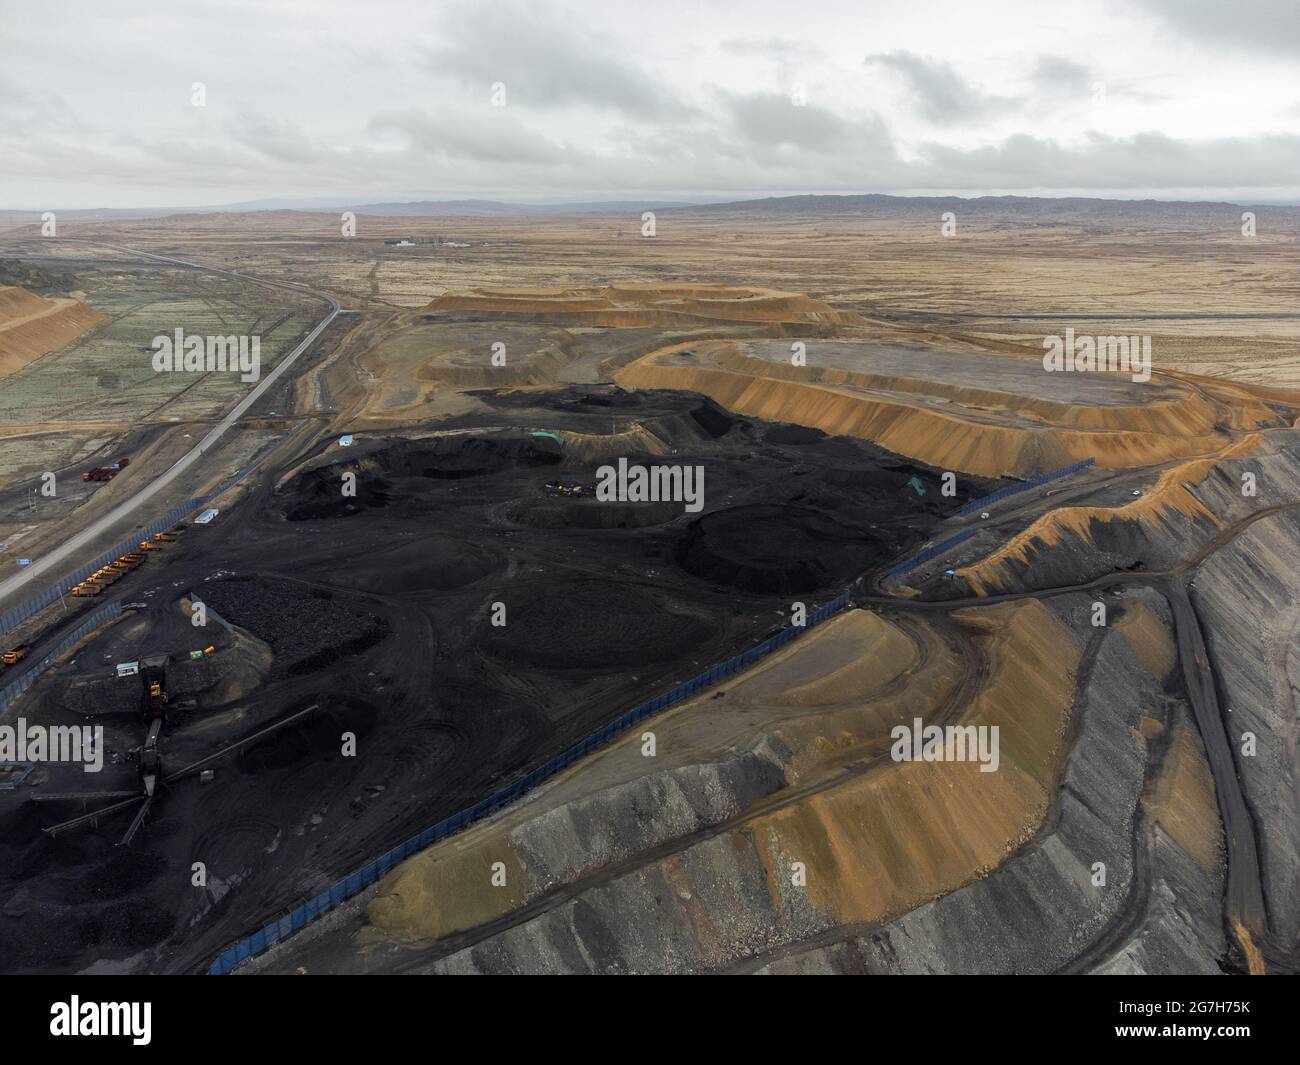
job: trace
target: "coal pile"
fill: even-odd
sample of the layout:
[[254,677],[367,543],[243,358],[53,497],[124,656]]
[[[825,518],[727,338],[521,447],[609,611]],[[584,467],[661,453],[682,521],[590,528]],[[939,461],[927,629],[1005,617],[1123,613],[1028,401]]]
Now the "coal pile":
[[393,497],[389,482],[378,476],[358,476],[355,485],[355,494],[348,496],[343,495],[341,473],[356,471],[332,467],[326,467],[303,475],[302,482],[295,486],[296,502],[286,509],[285,516],[288,521],[303,521],[357,515],[367,510],[386,507]]
[[203,598],[226,619],[268,643],[275,657],[271,676],[302,675],[328,666],[341,659],[351,657],[382,642],[390,633],[388,621],[341,594],[285,580],[270,578],[236,578],[210,582],[203,587]]
[[582,668],[604,670],[641,666],[680,657],[707,637],[711,628],[704,620],[670,608],[650,591],[621,583],[586,581],[562,586],[550,583],[535,584],[506,597],[508,625],[498,629],[485,624],[483,635],[486,646],[494,656],[550,669]]
[[[428,501],[429,488],[420,481],[451,481],[490,476],[507,470],[558,465],[563,456],[559,445],[547,439],[498,436],[454,436],[421,441],[400,441],[351,461],[320,466],[302,472],[286,487],[285,518],[291,522],[346,517],[398,503],[417,506]],[[344,474],[354,475],[353,494],[343,495]]]
[[593,498],[560,498],[538,497],[522,503],[509,512],[510,520],[524,526],[545,529],[637,529],[664,524],[680,516],[682,512],[681,504],[670,502],[602,502]]
[[360,741],[370,733],[379,713],[373,704],[358,698],[338,696],[323,702],[316,711],[254,743],[240,749],[237,761],[239,768],[246,773],[285,768],[306,759],[314,757],[341,757],[340,736],[350,732]]
[[883,555],[884,539],[844,523],[823,512],[808,507],[764,505],[734,507],[706,514],[691,523],[677,550],[677,562],[684,570],[699,578],[752,593],[779,594],[814,592],[847,584]]
[[504,561],[498,553],[481,545],[441,534],[434,534],[392,547],[359,554],[346,565],[338,567],[331,576],[331,583],[370,592],[388,595],[413,595],[429,591],[450,591],[474,585],[502,568]]

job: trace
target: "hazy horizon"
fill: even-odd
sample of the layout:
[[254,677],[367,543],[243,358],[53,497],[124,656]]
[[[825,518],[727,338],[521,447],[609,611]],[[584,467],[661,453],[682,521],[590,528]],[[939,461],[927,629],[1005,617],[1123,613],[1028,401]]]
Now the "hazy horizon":
[[[251,213],[277,211],[316,213],[381,206],[390,207],[429,205],[477,205],[561,213],[567,208],[595,213],[599,208],[658,209],[721,207],[814,197],[846,200],[878,195],[894,200],[948,200],[969,202],[986,199],[1053,200],[1082,200],[1100,203],[1224,204],[1230,206],[1300,208],[1300,199],[1174,197],[1139,193],[1131,196],[1104,196],[1076,190],[1033,192],[953,192],[925,190],[907,194],[867,192],[762,194],[731,198],[716,197],[688,199],[669,195],[648,195],[640,198],[592,197],[522,199],[466,196],[406,196],[290,198],[269,197],[261,200],[203,204],[143,204],[121,207],[49,204],[41,207],[0,205],[0,215],[19,215],[47,210],[75,214],[99,212],[155,216],[160,214]],[[421,217],[417,213],[394,212],[391,217]]]

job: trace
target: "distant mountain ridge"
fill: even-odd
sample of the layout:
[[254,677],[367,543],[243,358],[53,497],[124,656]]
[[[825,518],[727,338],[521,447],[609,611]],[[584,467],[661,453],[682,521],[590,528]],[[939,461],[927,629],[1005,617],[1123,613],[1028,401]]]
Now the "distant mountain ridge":
[[[1265,201],[1259,203],[1197,200],[1125,199],[1093,197],[976,196],[942,195],[911,196],[873,193],[865,194],[809,194],[701,202],[654,198],[579,202],[513,202],[487,199],[399,200],[360,203],[339,198],[257,200],[218,206],[165,208],[105,208],[57,211],[58,217],[72,221],[129,220],[215,214],[300,213],[320,214],[353,211],[359,216],[472,218],[636,213],[643,211],[749,215],[906,217],[953,209],[971,216],[1013,214],[1025,218],[1069,215],[1074,218],[1184,217],[1202,213],[1238,212],[1251,207],[1300,214],[1300,205]],[[0,224],[9,227],[39,224],[39,212],[0,209]]]

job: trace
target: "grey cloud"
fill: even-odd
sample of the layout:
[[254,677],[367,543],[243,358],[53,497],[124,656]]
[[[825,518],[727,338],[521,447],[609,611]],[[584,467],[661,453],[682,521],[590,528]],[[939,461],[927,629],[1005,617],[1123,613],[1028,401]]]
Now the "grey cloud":
[[229,130],[234,140],[261,153],[269,158],[288,163],[314,163],[321,157],[321,150],[294,123],[273,121],[261,116],[244,112],[236,122],[230,123]]
[[913,176],[918,187],[938,187],[967,183],[967,187],[1036,188],[1080,187],[1100,191],[1145,188],[1179,189],[1209,187],[1242,188],[1292,185],[1300,165],[1300,136],[1288,135],[1248,138],[1223,138],[1196,142],[1180,141],[1158,133],[1145,133],[1121,139],[1094,134],[1079,145],[1066,146],[1022,133],[1008,138],[1000,144],[967,151],[932,142],[921,146],[921,160]]
[[637,55],[600,38],[578,32],[528,8],[493,3],[460,9],[446,20],[445,42],[426,51],[426,68],[434,74],[451,74],[480,88],[486,101],[492,83],[505,83],[509,104],[527,107],[552,107],[576,105],[615,110],[636,118],[684,117],[690,111],[671,91],[637,67]]
[[962,78],[949,62],[920,56],[902,49],[889,53],[879,53],[867,57],[864,63],[883,67],[899,74],[907,85],[922,116],[937,124],[951,124],[1018,108],[1023,102],[1019,97],[1004,97],[986,94]]
[[742,95],[728,95],[728,101],[735,128],[744,139],[762,144],[787,145],[824,152],[831,152],[842,149],[851,132],[851,125],[846,120],[823,108],[811,103],[796,107],[789,96],[776,93],[754,93]]
[[724,127],[629,126],[619,143],[597,154],[542,137],[506,115],[498,126],[475,117],[407,111],[376,116],[374,128],[401,130],[409,143],[393,150],[323,148],[311,168],[249,147],[215,150],[207,141],[164,138],[118,146],[114,152],[91,150],[76,140],[0,143],[0,176],[37,180],[51,172],[87,174],[102,184],[130,186],[145,169],[156,186],[182,189],[179,202],[194,203],[200,183],[297,192],[306,173],[310,189],[384,198],[389,189],[425,190],[426,195],[460,192],[476,196],[580,193],[600,189],[620,196],[676,190],[684,193],[843,192],[933,189],[1089,189],[1104,195],[1130,189],[1278,188],[1291,186],[1300,167],[1300,137],[1231,138],[1192,143],[1152,133],[1120,139],[1094,135],[1081,143],[1066,145],[1022,133],[986,147],[965,149],[933,141],[916,145],[916,156],[903,160],[894,149],[887,128],[874,116],[840,126],[838,151],[798,144],[766,100],[742,102],[750,117]]
[[0,72],[0,122],[11,132],[34,132],[45,129],[79,129],[82,125],[71,107],[55,92],[44,90],[38,92],[29,90]]
[[1083,97],[1090,93],[1094,79],[1088,67],[1065,57],[1054,55],[1042,55],[1038,59],[1030,76],[1034,87],[1041,93],[1057,97]]
[[417,110],[386,112],[374,117],[369,125],[375,130],[397,130],[409,137],[411,150],[418,154],[447,158],[460,158],[488,164],[557,164],[572,158],[575,153],[527,127],[504,109],[497,109],[486,115],[453,113],[444,110],[433,114]]
[[1253,0],[1250,4],[1226,3],[1221,0],[1136,0],[1135,6],[1155,16],[1168,26],[1188,37],[1213,46],[1243,49],[1260,49],[1277,52],[1300,53],[1300,4],[1293,0]]

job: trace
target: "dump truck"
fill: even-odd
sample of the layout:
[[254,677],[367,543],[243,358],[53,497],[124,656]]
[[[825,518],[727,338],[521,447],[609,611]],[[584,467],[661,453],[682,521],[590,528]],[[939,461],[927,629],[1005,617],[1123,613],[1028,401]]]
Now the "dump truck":
[[558,481],[551,481],[544,484],[544,489],[553,494],[557,494],[571,497],[589,494],[585,486],[581,484],[568,484]]
[[105,466],[92,468],[83,472],[83,481],[89,482],[94,481],[108,481],[114,478],[118,473],[129,465],[129,458],[121,457],[114,462]]
[[0,662],[7,666],[15,664],[25,657],[31,647],[25,644],[16,646],[3,654],[0,658]]
[[178,538],[174,532],[159,532],[154,535],[153,539],[157,542],[175,542]]

